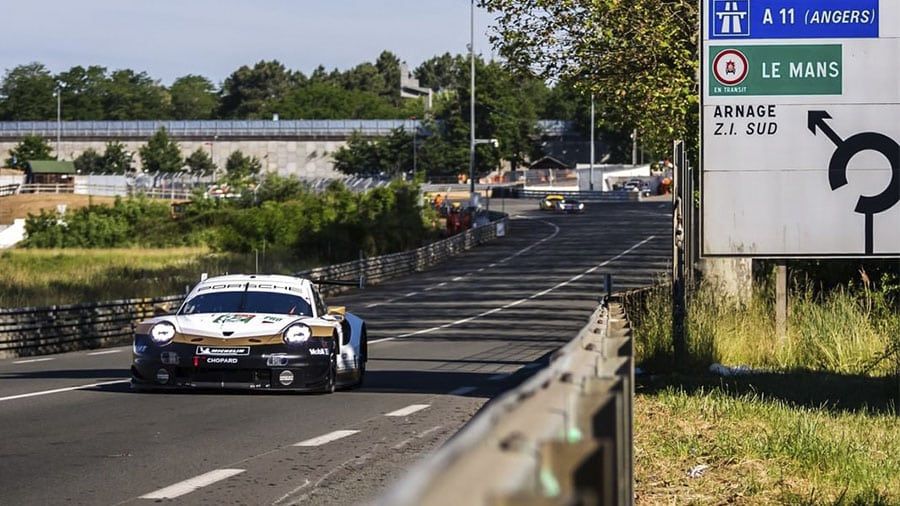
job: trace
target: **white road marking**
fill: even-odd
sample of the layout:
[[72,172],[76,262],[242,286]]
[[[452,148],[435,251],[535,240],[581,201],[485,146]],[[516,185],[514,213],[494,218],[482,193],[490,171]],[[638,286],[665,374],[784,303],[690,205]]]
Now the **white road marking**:
[[389,338],[384,338],[373,340],[368,341],[368,345],[377,344],[382,342],[386,342],[395,340],[397,338],[391,337],[387,337]]
[[403,449],[411,443],[415,439],[423,439],[429,435],[443,428],[442,426],[435,426],[402,441],[392,447],[392,449],[397,450]]
[[448,393],[448,395],[463,396],[471,393],[477,390],[479,388],[472,386],[463,386],[465,387],[460,387]]
[[313,438],[295,444],[292,446],[303,447],[311,447],[320,446],[361,432],[358,430],[339,430],[324,435]]
[[103,355],[110,354],[119,353],[123,350],[119,349],[114,349],[116,350],[108,350],[95,352],[87,353],[86,355],[90,356]]
[[53,394],[87,389],[101,386],[126,383],[130,383],[130,380],[116,380],[114,381],[109,381],[64,388],[20,394],[4,397],[0,397],[0,402],[13,400],[33,397]]
[[425,409],[431,406],[428,404],[414,404],[386,414],[384,416],[393,417],[404,417]]
[[[548,221],[538,220],[554,228],[554,230],[551,234],[499,261],[491,264],[486,268],[490,269],[495,267],[499,264],[504,263],[526,252],[543,243],[556,237],[560,231],[559,226]],[[379,307],[379,306],[393,303],[406,298],[412,297],[419,294],[419,292],[411,292],[404,295],[395,297],[378,302],[371,303],[365,306],[367,309]],[[453,278],[450,282],[458,282],[470,276],[474,273],[479,273],[485,271],[485,266],[475,271],[470,272]],[[428,292],[447,285],[447,281],[423,289],[423,291]],[[517,218],[528,219],[534,219],[522,216],[517,216]]]
[[56,360],[53,358],[37,358],[35,359],[27,359],[23,360],[13,361],[12,364],[23,364],[41,362]]
[[648,242],[655,239],[656,235],[652,235],[617,255],[567,280],[527,297],[490,310],[485,311],[476,315],[438,326],[396,336],[402,338],[431,333],[440,330],[467,323],[516,306],[543,296],[579,280],[587,275],[595,272],[599,269],[627,255]]
[[175,484],[165,488],[140,496],[140,499],[149,499],[153,500],[172,499],[185,495],[212,484],[245,472],[245,469],[218,469]]
[[274,506],[282,503],[289,499],[294,495],[311,484],[311,482],[309,479],[305,479],[303,484],[295,488],[288,493],[278,499],[271,504]]

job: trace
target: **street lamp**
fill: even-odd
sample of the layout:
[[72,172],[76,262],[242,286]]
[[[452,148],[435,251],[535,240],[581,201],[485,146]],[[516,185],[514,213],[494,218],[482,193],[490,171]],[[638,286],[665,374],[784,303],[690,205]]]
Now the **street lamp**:
[[56,160],[59,160],[60,156],[61,142],[61,93],[63,88],[65,88],[65,83],[57,82],[56,90],[54,93],[57,99],[57,132],[56,155]]
[[475,0],[471,0],[470,5],[470,42],[469,46],[470,52],[470,145],[470,168],[469,172],[470,186],[470,195],[474,195],[475,191],[475,148],[476,144],[475,131],[475,63],[474,40],[474,16]]
[[593,92],[591,96],[590,143],[590,154],[589,177],[589,190],[594,191],[594,184],[593,180],[595,159],[595,98]]

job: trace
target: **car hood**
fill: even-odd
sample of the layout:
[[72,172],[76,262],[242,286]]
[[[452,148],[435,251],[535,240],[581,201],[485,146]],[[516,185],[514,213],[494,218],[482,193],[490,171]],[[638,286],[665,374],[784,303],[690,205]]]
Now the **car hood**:
[[173,322],[177,331],[182,334],[206,337],[227,338],[242,338],[258,336],[270,336],[281,332],[290,324],[301,321],[310,325],[326,323],[318,319],[307,316],[296,316],[276,314],[254,313],[206,313],[200,314],[169,316],[157,319]]

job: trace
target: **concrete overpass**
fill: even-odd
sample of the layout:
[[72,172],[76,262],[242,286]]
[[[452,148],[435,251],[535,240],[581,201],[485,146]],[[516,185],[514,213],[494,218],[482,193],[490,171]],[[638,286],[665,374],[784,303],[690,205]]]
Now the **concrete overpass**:
[[[25,135],[38,135],[50,141],[55,151],[58,132],[60,136],[60,159],[72,160],[89,148],[104,152],[106,142],[115,141],[123,143],[128,151],[136,153],[157,130],[164,127],[181,146],[183,157],[199,148],[209,152],[217,166],[223,167],[229,155],[237,150],[261,160],[265,171],[311,178],[323,178],[339,176],[333,169],[333,153],[346,144],[347,139],[355,132],[372,138],[387,136],[393,129],[401,128],[409,132],[422,130],[421,121],[412,120],[210,120],[206,121],[70,121],[0,122],[0,154],[4,157]],[[567,122],[541,121],[538,127],[549,136],[560,136],[571,127]],[[135,167],[140,167],[140,157],[134,156]]]

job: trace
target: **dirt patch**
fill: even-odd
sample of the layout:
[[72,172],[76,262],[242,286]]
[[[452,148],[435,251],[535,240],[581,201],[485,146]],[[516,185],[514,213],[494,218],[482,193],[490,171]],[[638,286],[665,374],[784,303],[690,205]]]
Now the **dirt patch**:
[[23,176],[25,173],[21,170],[2,167],[0,167],[0,175],[5,176]]
[[92,205],[111,205],[116,197],[108,197],[68,194],[19,194],[4,197],[0,197],[0,224],[10,224],[15,219],[26,218],[29,214],[39,214],[41,210],[55,211],[58,205],[65,204],[68,211]]

